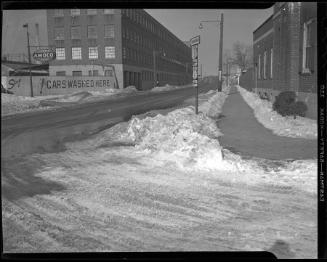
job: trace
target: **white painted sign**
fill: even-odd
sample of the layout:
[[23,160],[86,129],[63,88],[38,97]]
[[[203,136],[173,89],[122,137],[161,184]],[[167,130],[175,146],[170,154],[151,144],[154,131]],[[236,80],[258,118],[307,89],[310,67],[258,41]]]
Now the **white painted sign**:
[[33,58],[38,61],[45,62],[47,62],[55,59],[56,57],[56,52],[53,50],[49,48],[43,48],[36,50],[33,54]]
[[[83,76],[78,77],[76,76],[67,76],[63,77],[55,76],[32,76],[33,90],[33,96],[51,95],[66,94],[82,91],[99,91],[107,89],[114,89],[115,78],[110,76],[93,77]],[[6,85],[7,89],[14,93],[16,95],[26,96],[30,96],[30,80],[29,76],[14,76],[12,77],[7,77],[7,81]]]

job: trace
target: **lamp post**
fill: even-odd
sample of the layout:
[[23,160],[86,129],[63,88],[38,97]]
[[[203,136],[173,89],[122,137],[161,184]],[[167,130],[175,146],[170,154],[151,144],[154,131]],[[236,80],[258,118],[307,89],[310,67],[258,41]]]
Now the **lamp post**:
[[27,23],[23,25],[24,26],[22,27],[27,29],[27,43],[28,53],[29,69],[30,83],[31,97],[33,97],[33,89],[32,80],[31,65],[31,60],[30,47],[29,38],[28,25]]
[[221,17],[221,19],[213,20],[200,21],[199,29],[203,29],[203,27],[202,23],[220,23],[220,32],[219,49],[218,53],[219,55],[218,74],[218,85],[217,89],[219,93],[220,92],[222,91],[222,61],[223,43],[223,25],[224,17],[222,12]]
[[166,55],[163,51],[159,51],[153,50],[153,65],[154,81],[154,86],[156,86],[157,82],[156,63],[156,55],[159,54],[163,54],[163,56],[167,56]]

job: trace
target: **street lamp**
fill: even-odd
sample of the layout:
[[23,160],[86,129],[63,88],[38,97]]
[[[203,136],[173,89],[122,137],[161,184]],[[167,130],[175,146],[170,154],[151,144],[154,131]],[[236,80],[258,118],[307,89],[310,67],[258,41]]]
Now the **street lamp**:
[[156,65],[156,55],[159,54],[161,54],[159,55],[163,54],[163,56],[167,56],[166,55],[164,51],[159,51],[153,50],[153,65],[154,81],[154,88],[157,84],[157,80]]
[[24,26],[22,27],[27,29],[27,43],[28,53],[29,69],[30,83],[31,97],[33,97],[33,90],[32,79],[31,66],[31,62],[30,47],[29,38],[28,25],[27,23],[23,25]]
[[213,20],[200,21],[199,29],[203,29],[203,24],[201,23],[220,23],[220,32],[219,49],[219,56],[218,75],[218,92],[222,91],[222,61],[223,43],[223,20],[224,22],[223,12],[221,15],[221,19]]

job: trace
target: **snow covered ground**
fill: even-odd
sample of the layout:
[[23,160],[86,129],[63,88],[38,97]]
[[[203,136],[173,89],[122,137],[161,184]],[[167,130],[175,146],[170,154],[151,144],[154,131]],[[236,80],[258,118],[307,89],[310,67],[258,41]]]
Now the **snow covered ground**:
[[293,137],[313,139],[317,139],[317,122],[318,121],[298,116],[295,120],[292,116],[283,117],[273,110],[272,103],[266,100],[262,100],[257,94],[250,92],[246,90],[239,85],[237,88],[244,99],[248,104],[254,111],[255,116],[259,122],[267,128],[273,131],[273,133],[280,136]]
[[175,86],[174,86],[167,84],[163,86],[157,86],[150,90],[153,92],[158,92],[167,91],[179,89],[184,88],[188,88],[192,86],[192,85]]
[[93,101],[100,100],[109,96],[126,95],[137,92],[137,89],[133,86],[129,86],[123,89],[107,89],[104,91],[90,91],[78,92],[66,95],[37,96],[33,97],[27,97],[1,93],[1,112],[2,116],[26,112],[35,111],[49,110],[57,108],[68,103],[77,103]]
[[211,91],[207,95],[208,101],[200,100],[199,115],[195,115],[193,107],[180,108],[161,114],[156,111],[133,117],[130,121],[121,123],[81,141],[65,143],[65,151],[53,153],[33,154],[18,160],[14,159],[4,163],[3,171],[7,174],[2,181],[3,207],[3,226],[4,252],[142,251],[204,251],[271,250],[280,258],[316,258],[317,235],[316,185],[317,167],[315,160],[291,161],[270,161],[263,159],[245,159],[222,148],[219,143],[220,132],[215,123],[227,94]]

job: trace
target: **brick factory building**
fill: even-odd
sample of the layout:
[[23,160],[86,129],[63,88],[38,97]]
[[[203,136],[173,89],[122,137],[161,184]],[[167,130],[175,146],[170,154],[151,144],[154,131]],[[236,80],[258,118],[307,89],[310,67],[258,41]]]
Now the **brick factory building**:
[[112,68],[114,68],[119,88],[124,88],[133,84],[137,89],[144,90],[152,88],[157,79],[160,85],[169,84],[181,85],[191,83],[192,79],[192,67],[191,48],[180,40],[145,11],[141,9],[54,9],[47,11],[48,40],[50,45],[56,48],[56,60],[50,62],[49,70],[51,75],[63,76],[68,75],[84,76],[113,75]]
[[313,2],[279,2],[274,5],[273,15],[271,16],[253,32],[253,49],[255,69],[248,72],[253,72],[254,77],[253,85],[255,90],[260,96],[273,101],[279,92],[288,90],[296,92],[299,101],[304,101],[308,107],[306,117],[317,119],[317,4]]

